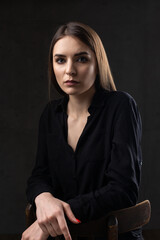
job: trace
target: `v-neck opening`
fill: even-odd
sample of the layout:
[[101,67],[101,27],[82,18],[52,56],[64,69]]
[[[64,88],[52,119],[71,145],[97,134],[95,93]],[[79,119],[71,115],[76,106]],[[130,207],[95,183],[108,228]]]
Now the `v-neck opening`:
[[99,100],[103,98],[103,91],[105,90],[99,89],[95,92],[95,93],[93,97],[90,105],[88,109],[88,112],[91,114],[87,117],[87,121],[82,131],[82,132],[79,137],[76,145],[75,150],[72,147],[68,142],[68,124],[67,120],[68,120],[67,108],[68,100],[69,100],[68,96],[65,96],[62,101],[60,105],[62,106],[64,117],[64,135],[65,141],[69,148],[70,149],[71,149],[74,154],[77,152],[78,147],[85,132],[88,125],[89,119],[93,117],[95,109],[96,109],[100,107],[104,104],[104,102]]
[[76,145],[75,150],[74,150],[70,144],[68,142],[68,124],[67,119],[68,121],[68,116],[66,112],[65,121],[65,129],[66,143],[73,152],[75,154],[77,152],[78,146],[80,142],[81,138],[82,138],[87,127],[89,119],[90,119],[91,115],[90,114],[87,118],[86,124],[85,124],[83,129],[79,137]]

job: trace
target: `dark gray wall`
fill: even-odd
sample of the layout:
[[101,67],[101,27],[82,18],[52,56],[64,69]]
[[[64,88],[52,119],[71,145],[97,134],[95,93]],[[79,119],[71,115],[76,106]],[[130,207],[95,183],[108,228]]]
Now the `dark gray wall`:
[[159,224],[160,212],[159,204],[160,198],[160,178],[159,174],[160,164],[159,158],[160,154],[160,121],[159,94],[160,56],[159,52],[160,48],[160,19],[159,15],[160,9],[160,2],[152,0],[148,1],[137,1],[123,0],[111,1],[99,0],[95,2],[82,0],[80,1],[62,1],[27,1],[23,2],[9,1],[1,1],[0,6],[0,116],[0,206],[0,233],[21,233],[24,229],[24,211],[26,204],[25,188],[27,179],[31,171],[35,158],[37,139],[37,128],[40,115],[44,107],[48,100],[47,86],[47,62],[49,46],[51,38],[55,31],[56,27],[65,22],[72,20],[82,21],[94,28],[101,37],[107,52],[114,78],[118,89],[129,92],[137,101],[141,113],[143,124],[143,136],[142,147],[144,163],[143,168],[140,201],[147,198],[151,200],[152,208],[152,218],[148,228],[160,228]]

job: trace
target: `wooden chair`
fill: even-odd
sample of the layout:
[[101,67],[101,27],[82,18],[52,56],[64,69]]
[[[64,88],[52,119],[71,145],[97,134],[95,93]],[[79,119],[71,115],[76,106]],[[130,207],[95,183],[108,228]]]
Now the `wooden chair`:
[[[78,225],[72,224],[70,224],[69,229],[73,240],[75,240],[79,238],[84,237],[90,240],[97,236],[98,237],[106,237],[106,240],[118,240],[118,234],[129,232],[129,231],[137,229],[143,226],[149,222],[151,213],[151,208],[149,200],[145,200],[132,207],[126,208],[116,211],[111,212],[107,215],[104,217],[94,221],[91,221],[87,223],[82,223]],[[27,227],[32,224],[35,220],[36,218],[35,214],[31,205],[27,205],[26,210],[26,221]],[[56,237],[56,239],[60,239],[62,238]]]

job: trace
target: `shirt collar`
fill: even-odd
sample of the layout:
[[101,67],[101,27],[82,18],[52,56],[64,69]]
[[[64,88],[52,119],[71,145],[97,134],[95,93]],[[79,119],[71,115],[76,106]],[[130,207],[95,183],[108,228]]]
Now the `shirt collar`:
[[[108,90],[102,89],[104,88],[100,88],[98,89],[97,89],[92,99],[92,101],[88,109],[89,113],[92,114],[94,110],[94,109],[101,108],[105,103],[105,97],[107,92],[108,94]],[[60,100],[56,107],[56,111],[61,111],[66,112],[67,106],[68,101],[69,99],[68,95],[67,95],[60,99]]]

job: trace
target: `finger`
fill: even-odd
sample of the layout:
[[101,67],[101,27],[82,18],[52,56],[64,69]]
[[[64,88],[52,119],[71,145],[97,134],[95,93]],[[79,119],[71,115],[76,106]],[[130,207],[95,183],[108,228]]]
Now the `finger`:
[[55,232],[54,228],[53,228],[51,223],[47,223],[46,225],[47,231],[49,234],[50,235],[53,237],[57,236],[56,232]]
[[65,240],[72,240],[68,227],[64,216],[64,215],[57,218],[59,225],[60,228],[62,233],[64,236]]
[[80,220],[77,220],[70,207],[70,205],[63,202],[63,206],[65,214],[66,214],[70,221],[76,224],[80,223]]
[[59,226],[59,224],[56,218],[53,222],[53,219],[51,223],[50,223],[56,234],[56,237],[58,235],[62,235],[62,232]]
[[38,211],[36,212],[37,220],[38,224],[41,229],[44,233],[48,233],[48,230],[47,230],[45,221],[42,219],[46,219],[46,217],[43,212],[39,213]]
[[41,229],[44,233],[48,233],[48,229],[47,228],[45,223],[44,225],[44,223],[40,221],[40,223],[38,220],[38,224]]

